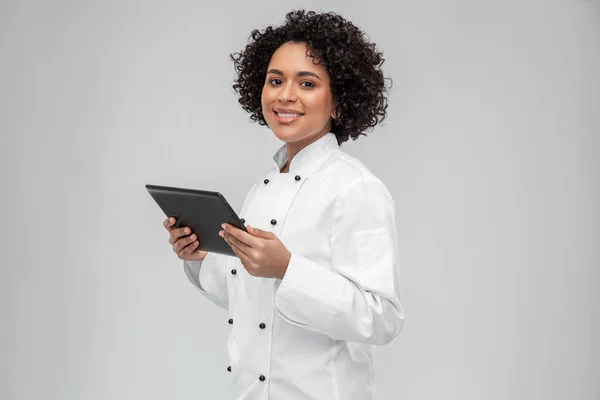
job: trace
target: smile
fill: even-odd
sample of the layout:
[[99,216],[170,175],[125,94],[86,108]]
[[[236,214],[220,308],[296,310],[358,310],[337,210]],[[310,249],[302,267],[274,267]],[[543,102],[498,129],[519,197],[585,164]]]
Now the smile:
[[292,122],[298,119],[303,115],[301,114],[281,113],[275,112],[276,119],[280,122]]

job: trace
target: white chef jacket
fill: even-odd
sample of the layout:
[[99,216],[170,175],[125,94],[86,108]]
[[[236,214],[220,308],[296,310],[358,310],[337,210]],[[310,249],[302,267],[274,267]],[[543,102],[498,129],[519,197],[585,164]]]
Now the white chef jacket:
[[358,400],[375,399],[373,360],[374,345],[386,345],[400,333],[404,320],[404,312],[401,303],[394,202],[385,185],[360,162],[340,149],[335,134],[330,132],[297,153],[292,160],[287,174],[279,172],[288,160],[285,143],[274,155],[272,167],[251,188],[238,215],[249,225],[274,233],[292,254],[284,279],[254,277],[247,272],[237,257],[209,253],[203,261],[184,261],[184,269],[190,282],[211,301],[228,311],[231,331],[228,342],[229,367],[223,371],[231,374],[233,398],[239,400]]

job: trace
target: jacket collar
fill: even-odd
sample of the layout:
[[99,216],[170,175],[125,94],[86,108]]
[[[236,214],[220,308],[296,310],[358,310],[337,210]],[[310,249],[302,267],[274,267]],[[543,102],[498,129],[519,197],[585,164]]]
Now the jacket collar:
[[[339,147],[336,135],[331,132],[329,132],[322,137],[306,146],[297,153],[293,158],[289,166],[289,173],[297,174],[301,172],[305,174],[317,168],[321,164],[316,162],[317,161],[322,160],[323,156],[329,154],[331,150]],[[288,157],[286,143],[277,150],[273,157],[273,161],[274,167],[278,173],[287,161]]]

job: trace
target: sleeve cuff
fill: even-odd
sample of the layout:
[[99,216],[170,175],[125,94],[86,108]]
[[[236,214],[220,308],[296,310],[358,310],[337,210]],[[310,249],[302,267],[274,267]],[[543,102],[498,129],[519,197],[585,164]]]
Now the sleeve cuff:
[[184,269],[187,276],[190,282],[200,290],[204,291],[200,284],[199,277],[203,261],[184,261]]

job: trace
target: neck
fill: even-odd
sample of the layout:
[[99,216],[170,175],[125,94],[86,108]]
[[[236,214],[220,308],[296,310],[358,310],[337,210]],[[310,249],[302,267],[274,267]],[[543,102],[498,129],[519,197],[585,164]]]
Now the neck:
[[303,148],[325,136],[330,130],[325,129],[324,131],[320,133],[295,142],[290,142],[286,143],[287,155],[287,162],[281,170],[280,173],[286,173],[289,171],[289,167],[294,156],[303,149]]

